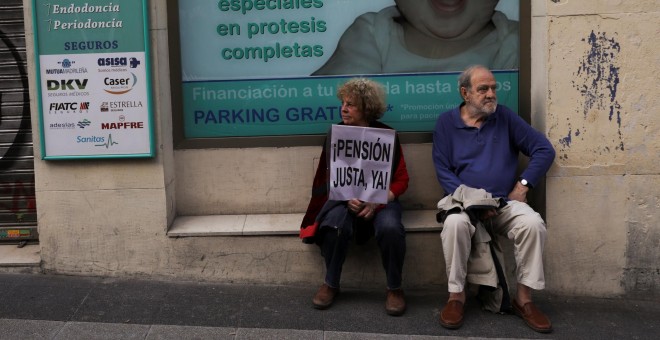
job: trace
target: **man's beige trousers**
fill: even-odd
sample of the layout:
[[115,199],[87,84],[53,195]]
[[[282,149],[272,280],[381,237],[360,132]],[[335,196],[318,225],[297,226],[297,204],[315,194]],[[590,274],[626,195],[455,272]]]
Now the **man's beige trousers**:
[[[492,219],[493,232],[504,236],[513,241],[514,245],[514,253],[516,264],[516,276],[518,282],[533,289],[543,289],[545,285],[542,257],[546,236],[546,226],[541,216],[525,203],[516,201],[509,201],[507,205],[498,211],[498,215]],[[464,290],[468,268],[468,259],[471,251],[472,237],[476,230],[465,212],[447,215],[441,234],[443,249],[446,265],[449,292],[458,293]]]

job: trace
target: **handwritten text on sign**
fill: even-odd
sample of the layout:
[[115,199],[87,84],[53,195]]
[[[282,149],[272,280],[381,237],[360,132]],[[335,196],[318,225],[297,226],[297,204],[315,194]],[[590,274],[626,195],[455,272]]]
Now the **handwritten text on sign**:
[[355,198],[366,202],[386,204],[392,172],[392,162],[395,151],[395,130],[338,125],[333,125],[331,131],[330,186],[329,199],[334,200],[349,200]]

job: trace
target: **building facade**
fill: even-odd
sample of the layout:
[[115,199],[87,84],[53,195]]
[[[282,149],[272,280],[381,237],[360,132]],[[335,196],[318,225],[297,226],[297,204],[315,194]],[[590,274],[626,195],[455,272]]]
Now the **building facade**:
[[[238,138],[220,145],[203,140],[187,140],[181,135],[180,60],[178,53],[181,46],[177,1],[153,0],[148,2],[155,146],[155,157],[143,159],[92,159],[55,161],[41,159],[37,96],[29,96],[33,136],[36,203],[41,269],[48,273],[277,284],[317,284],[323,280],[323,264],[316,246],[302,244],[296,234],[310,195],[310,188],[323,137],[278,139]],[[520,114],[549,137],[558,154],[543,187],[535,189],[534,205],[543,212],[549,229],[545,252],[547,290],[561,294],[607,296],[626,294],[657,297],[660,290],[660,174],[657,166],[660,162],[659,116],[654,112],[660,105],[653,88],[660,63],[656,38],[660,24],[658,0],[643,0],[631,2],[601,1],[536,0],[521,6],[521,41],[528,41],[530,46],[521,45]],[[419,134],[402,141],[411,178],[410,188],[402,199],[408,236],[408,250],[404,272],[404,285],[411,287],[445,284],[444,264],[434,208],[442,193],[433,170],[429,135]],[[344,281],[347,286],[385,286],[375,246],[353,248],[359,256],[351,256],[345,268]],[[30,94],[37,93],[32,1],[23,0]]]

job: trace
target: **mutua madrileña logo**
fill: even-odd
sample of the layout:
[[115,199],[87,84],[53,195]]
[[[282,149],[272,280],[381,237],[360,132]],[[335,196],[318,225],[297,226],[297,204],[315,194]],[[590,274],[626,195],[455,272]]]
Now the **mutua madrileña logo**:
[[137,77],[134,73],[130,72],[130,75],[126,75],[118,77],[104,77],[103,83],[105,87],[104,91],[111,94],[118,95],[124,94],[132,90],[135,86],[137,82]]
[[72,74],[87,73],[86,67],[73,67],[77,62],[71,59],[65,58],[57,63],[61,68],[56,68],[46,69],[45,72],[47,75],[56,74]]

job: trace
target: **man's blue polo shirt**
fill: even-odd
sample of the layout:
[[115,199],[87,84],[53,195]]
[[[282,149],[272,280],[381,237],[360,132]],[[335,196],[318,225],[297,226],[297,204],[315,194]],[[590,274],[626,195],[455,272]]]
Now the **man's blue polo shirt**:
[[[464,124],[460,116],[460,107],[439,115],[433,135],[433,158],[437,177],[446,194],[452,193],[461,184],[476,188],[483,188],[495,197],[507,197],[513,188],[519,177],[525,178],[532,186],[536,186],[552,164],[556,153],[546,137],[537,131],[510,109],[502,105],[498,105],[496,111],[483,122],[480,128],[470,127]],[[529,163],[518,177],[517,173],[519,152],[529,157]]]

